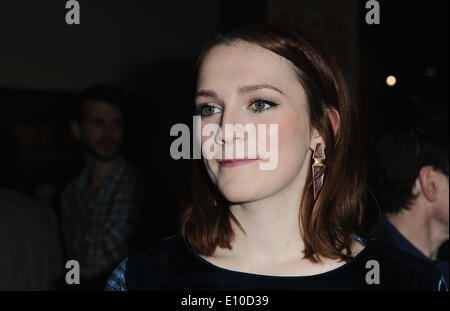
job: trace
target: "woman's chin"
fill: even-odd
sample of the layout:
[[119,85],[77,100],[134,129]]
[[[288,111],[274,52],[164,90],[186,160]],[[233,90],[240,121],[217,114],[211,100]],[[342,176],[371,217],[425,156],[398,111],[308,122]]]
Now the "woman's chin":
[[234,203],[241,203],[254,201],[258,199],[259,195],[257,188],[254,185],[246,183],[248,184],[233,185],[229,185],[220,189],[223,195],[229,202]]

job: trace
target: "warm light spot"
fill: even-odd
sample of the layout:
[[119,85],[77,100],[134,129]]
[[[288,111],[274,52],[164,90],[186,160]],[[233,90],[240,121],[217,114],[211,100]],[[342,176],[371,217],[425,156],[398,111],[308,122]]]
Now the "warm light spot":
[[395,76],[391,75],[386,78],[386,83],[389,87],[393,87],[396,84],[397,80]]

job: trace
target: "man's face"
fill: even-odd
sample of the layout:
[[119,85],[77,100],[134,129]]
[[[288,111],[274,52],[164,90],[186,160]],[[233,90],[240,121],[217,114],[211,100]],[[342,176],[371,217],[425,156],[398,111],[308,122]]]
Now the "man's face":
[[111,161],[118,154],[122,140],[123,134],[123,127],[122,114],[119,108],[116,106],[103,101],[89,101],[85,104],[84,111],[84,115],[80,125],[80,138],[87,152],[98,160],[106,162]]

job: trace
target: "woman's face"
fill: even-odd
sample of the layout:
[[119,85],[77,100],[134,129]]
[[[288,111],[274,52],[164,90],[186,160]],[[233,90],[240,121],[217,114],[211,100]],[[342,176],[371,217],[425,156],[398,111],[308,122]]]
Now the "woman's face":
[[[229,45],[219,45],[211,49],[205,57],[200,67],[197,85],[196,107],[201,116],[201,125],[199,129],[204,130],[206,126],[216,125],[219,130],[201,138],[203,153],[208,153],[214,157],[204,160],[208,174],[227,200],[234,203],[244,203],[263,199],[281,191],[295,182],[303,182],[306,177],[305,165],[309,166],[310,150],[312,143],[306,96],[303,88],[297,79],[292,66],[289,61],[270,51],[255,45],[240,41]],[[242,136],[224,129],[227,123],[232,126],[253,127],[256,131],[256,139],[249,131]],[[244,159],[252,158],[250,149],[255,151],[256,159],[239,161],[223,161],[225,156],[229,160],[239,158],[235,150],[244,144]],[[263,141],[267,144],[265,150],[270,151],[269,158],[265,157],[261,147]],[[226,155],[225,148],[231,149],[235,152]]]

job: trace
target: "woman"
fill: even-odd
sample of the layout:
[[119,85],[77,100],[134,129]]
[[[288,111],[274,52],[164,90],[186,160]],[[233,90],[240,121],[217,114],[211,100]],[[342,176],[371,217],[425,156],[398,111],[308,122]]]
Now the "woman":
[[[255,25],[219,32],[200,55],[197,72],[195,105],[197,114],[201,117],[203,164],[201,169],[208,188],[193,191],[194,198],[182,213],[180,235],[165,239],[160,246],[140,256],[127,259],[116,269],[107,284],[108,290],[398,290],[436,290],[444,288],[440,274],[427,264],[373,241],[366,242],[362,239],[365,180],[354,111],[347,86],[337,65],[324,49],[299,32],[279,26]],[[255,146],[254,134],[226,131],[226,124],[254,125],[258,130],[258,142]],[[240,158],[234,153],[223,156],[227,147],[237,148],[242,143],[248,152]],[[209,135],[202,131],[213,124],[218,130]],[[263,141],[272,147],[268,154],[259,146]],[[261,168],[272,161],[276,164],[269,169]],[[257,153],[250,157],[251,149]]]

